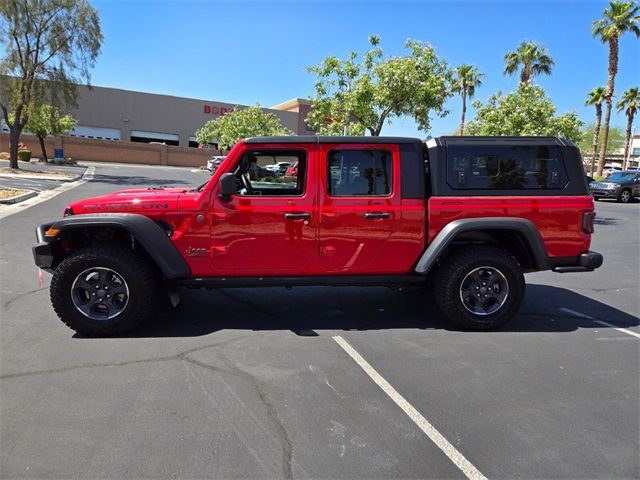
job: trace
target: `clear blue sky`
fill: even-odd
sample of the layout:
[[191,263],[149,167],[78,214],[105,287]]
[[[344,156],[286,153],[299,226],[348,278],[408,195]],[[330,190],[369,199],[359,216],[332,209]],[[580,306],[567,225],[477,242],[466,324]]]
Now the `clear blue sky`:
[[[586,95],[594,86],[606,84],[608,48],[591,36],[591,24],[608,4],[603,1],[396,1],[392,2],[376,1],[259,1],[118,1],[100,0],[92,3],[100,12],[105,39],[92,79],[94,85],[244,104],[273,105],[295,97],[306,97],[313,93],[314,79],[305,69],[331,54],[343,58],[351,51],[365,52],[369,33],[380,34],[385,54],[402,54],[404,41],[409,38],[430,42],[440,56],[453,66],[471,62],[486,74],[483,85],[476,93],[476,98],[482,100],[499,90],[507,93],[516,87],[517,77],[503,77],[503,56],[522,40],[532,40],[543,43],[556,62],[553,75],[536,79],[552,98],[560,112],[575,110],[584,121],[593,122],[594,110],[584,106]],[[627,34],[620,43],[619,71],[616,81],[617,94],[640,82],[640,40]],[[447,104],[451,112],[446,118],[434,118],[430,135],[451,134],[458,126],[461,107],[459,97],[455,97]],[[396,120],[383,129],[383,134],[425,137],[411,121]],[[620,113],[612,118],[612,124],[624,127],[627,121]]]

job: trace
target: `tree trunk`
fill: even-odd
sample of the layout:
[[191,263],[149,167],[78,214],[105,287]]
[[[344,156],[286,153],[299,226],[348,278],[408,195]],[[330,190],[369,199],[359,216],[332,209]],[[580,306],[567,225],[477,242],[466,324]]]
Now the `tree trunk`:
[[460,135],[463,136],[464,134],[464,129],[466,110],[466,89],[463,88],[462,95],[462,111],[460,127]]
[[597,153],[597,147],[600,130],[602,117],[602,108],[601,104],[596,104],[596,123],[594,128],[593,145],[593,153],[589,172],[590,176],[593,176],[594,172],[595,161]]
[[612,100],[614,92],[615,77],[617,72],[618,54],[618,38],[614,36],[609,39],[609,71],[607,87],[605,93],[605,100],[606,104],[605,117],[602,133],[602,139],[596,176],[602,176],[606,158],[606,153],[608,142],[609,126],[612,107]]
[[622,167],[624,171],[628,168],[627,161],[631,142],[632,127],[633,119],[633,114],[629,114],[628,117],[626,132],[626,140],[624,154]]
[[48,158],[45,145],[44,137],[38,134],[38,138],[41,149],[42,155],[41,161],[47,164]]
[[9,135],[10,139],[10,169],[18,169],[18,146],[20,138],[20,131],[15,124],[9,127],[10,131]]

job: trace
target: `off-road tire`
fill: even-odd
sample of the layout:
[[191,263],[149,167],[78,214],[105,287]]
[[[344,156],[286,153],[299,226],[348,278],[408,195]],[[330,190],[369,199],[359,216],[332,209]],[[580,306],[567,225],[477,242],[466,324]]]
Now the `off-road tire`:
[[620,193],[617,200],[622,203],[630,203],[633,201],[633,197],[632,193],[630,189],[623,189]]
[[[114,336],[130,331],[147,318],[153,309],[159,292],[163,291],[160,274],[148,260],[140,254],[119,246],[97,246],[76,251],[59,264],[53,275],[50,288],[50,297],[55,312],[66,325],[80,334],[88,336]],[[75,305],[72,296],[72,287],[76,279],[82,272],[95,267],[114,271],[125,280],[128,291],[128,300],[126,306],[114,318],[97,320],[85,316]]]
[[[516,260],[506,252],[498,248],[483,246],[472,246],[461,248],[451,253],[444,261],[435,278],[435,294],[436,302],[441,311],[454,323],[466,329],[484,331],[496,329],[510,320],[518,311],[524,297],[526,287],[522,271]],[[508,293],[502,305],[495,311],[489,314],[481,315],[470,312],[463,303],[461,291],[462,283],[469,274],[480,267],[489,267],[498,271],[505,278],[508,288]]]

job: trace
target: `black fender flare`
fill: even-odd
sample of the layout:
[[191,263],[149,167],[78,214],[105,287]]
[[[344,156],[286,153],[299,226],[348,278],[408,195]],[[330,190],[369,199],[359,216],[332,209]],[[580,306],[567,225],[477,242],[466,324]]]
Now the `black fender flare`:
[[537,270],[550,270],[549,260],[543,240],[537,228],[530,220],[516,217],[484,217],[476,218],[455,220],[449,223],[440,231],[429,245],[417,263],[415,269],[418,274],[428,274],[433,265],[459,233],[470,231],[488,231],[493,230],[514,231],[522,235],[528,243],[536,263]]
[[[41,225],[37,227],[36,232],[38,243],[33,249],[35,257],[38,250],[54,241],[65,233],[76,229],[98,227],[116,227],[121,228],[130,233],[145,250],[167,279],[185,278],[191,276],[191,270],[185,260],[160,226],[148,217],[139,214],[125,213],[106,213],[102,214],[86,214],[69,216],[55,222]],[[58,231],[54,236],[46,235],[48,229],[57,229]],[[35,262],[44,269],[48,266],[38,264],[38,257]]]

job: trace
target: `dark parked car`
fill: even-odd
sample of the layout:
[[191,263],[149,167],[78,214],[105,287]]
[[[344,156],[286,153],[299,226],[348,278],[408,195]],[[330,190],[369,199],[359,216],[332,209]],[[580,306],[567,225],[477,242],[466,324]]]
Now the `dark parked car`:
[[640,196],[640,172],[636,171],[623,171],[614,173],[604,180],[591,182],[589,185],[589,193],[597,200],[601,198],[613,198],[620,202],[625,203],[631,202],[635,198]]

